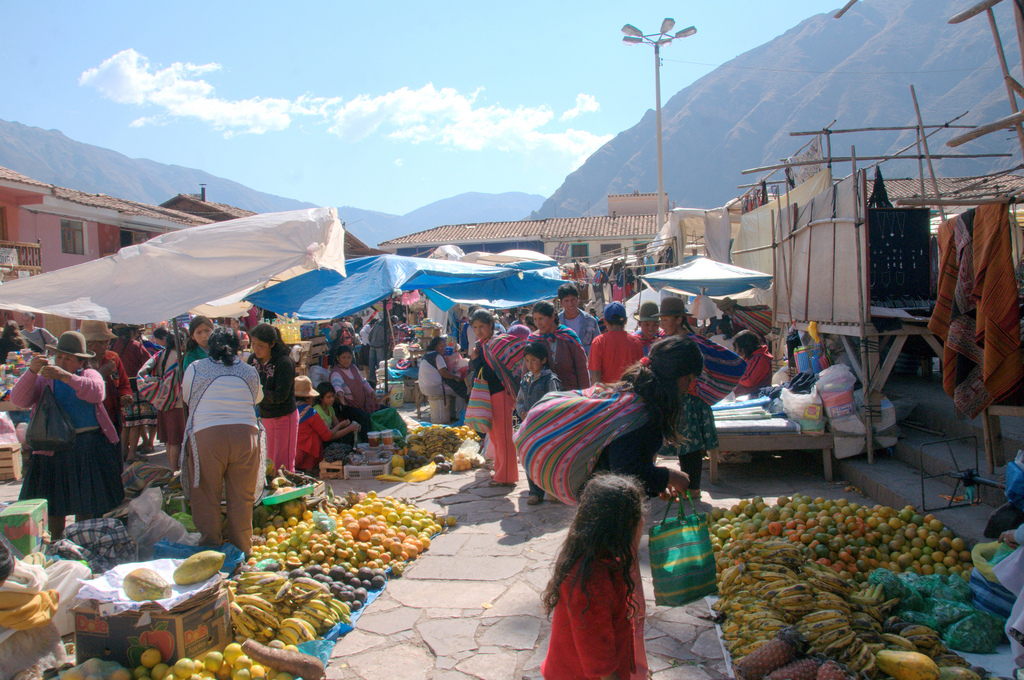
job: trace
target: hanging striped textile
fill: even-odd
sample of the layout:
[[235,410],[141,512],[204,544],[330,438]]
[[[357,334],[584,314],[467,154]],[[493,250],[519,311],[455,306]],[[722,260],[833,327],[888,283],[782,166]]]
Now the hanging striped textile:
[[700,376],[691,383],[691,392],[710,405],[717,403],[736,388],[746,369],[746,362],[735,353],[697,334],[687,336],[696,342],[704,358],[704,369]]
[[745,329],[750,330],[758,334],[763,338],[772,332],[773,314],[771,308],[765,305],[745,307],[737,305],[728,311],[735,331]]

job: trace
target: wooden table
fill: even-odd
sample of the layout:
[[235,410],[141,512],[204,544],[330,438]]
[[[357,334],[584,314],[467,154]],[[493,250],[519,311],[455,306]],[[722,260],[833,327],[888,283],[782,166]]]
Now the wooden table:
[[766,434],[761,433],[725,434],[718,432],[719,448],[709,451],[710,465],[710,483],[718,483],[718,466],[720,451],[748,452],[820,449],[822,453],[825,480],[829,482],[833,481],[833,470],[832,459],[834,447],[834,437],[830,434],[808,434],[791,432]]

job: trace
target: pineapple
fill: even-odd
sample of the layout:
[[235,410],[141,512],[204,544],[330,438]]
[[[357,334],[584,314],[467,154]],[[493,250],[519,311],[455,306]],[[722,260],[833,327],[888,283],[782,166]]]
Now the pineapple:
[[798,631],[791,627],[782,630],[777,633],[775,638],[744,657],[734,665],[740,680],[761,680],[770,673],[786,665],[796,654],[803,641]]
[[817,670],[816,680],[847,680],[848,675],[842,666],[834,660],[828,660]]
[[777,669],[766,676],[767,680],[816,680],[821,666],[821,662],[812,658],[807,658],[793,661],[782,667]]

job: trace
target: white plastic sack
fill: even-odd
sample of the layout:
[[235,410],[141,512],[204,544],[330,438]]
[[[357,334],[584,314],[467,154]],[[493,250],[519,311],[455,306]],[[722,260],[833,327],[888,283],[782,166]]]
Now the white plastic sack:
[[816,385],[819,391],[830,421],[835,422],[836,420],[856,418],[857,409],[854,403],[853,390],[856,378],[850,368],[843,364],[838,364],[824,369],[819,375]]
[[690,306],[689,313],[700,321],[705,321],[720,315],[721,313],[713,299],[706,295],[701,295],[696,297]]
[[820,431],[824,429],[825,421],[821,401],[815,385],[810,394],[798,394],[791,391],[787,388],[782,388],[781,397],[786,415],[792,420],[797,421],[801,426],[802,431]]
[[127,523],[128,532],[137,545],[140,560],[152,559],[156,543],[163,539],[178,543],[185,542],[188,533],[185,526],[162,510],[163,498],[159,488],[149,488],[130,502]]
[[65,636],[74,632],[74,618],[70,608],[71,604],[81,587],[83,580],[91,579],[92,573],[88,566],[73,560],[58,560],[45,569],[47,577],[47,588],[57,590],[59,594],[58,607],[52,619],[61,636]]

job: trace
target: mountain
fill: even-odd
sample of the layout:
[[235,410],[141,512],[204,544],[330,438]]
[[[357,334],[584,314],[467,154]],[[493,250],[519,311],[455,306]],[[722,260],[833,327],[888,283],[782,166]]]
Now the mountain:
[[239,183],[215,176],[200,170],[164,164],[146,159],[133,159],[112,150],[72,140],[58,130],[48,130],[0,120],[0,165],[44,182],[91,193],[98,193],[158,205],[181,192],[198,192],[200,183],[206,184],[209,199],[257,212],[273,212],[318,207],[313,204],[253,190]]
[[[314,204],[257,191],[235,182],[199,170],[142,159],[133,159],[112,150],[75,141],[56,130],[46,130],[0,119],[0,165],[47,183],[93,193],[100,193],[157,205],[179,193],[198,191],[200,184],[206,184],[209,199],[257,212],[273,212],[313,207]],[[338,207],[339,216],[360,240],[374,244],[408,233],[440,225],[473,222],[516,220],[524,218],[543,204],[544,196],[514,192],[491,194],[470,192],[434,202],[401,216],[347,206]]]
[[[984,14],[953,26],[946,23],[950,17],[974,4],[974,0],[861,0],[838,21],[829,13],[811,17],[777,38],[731,60],[672,96],[663,106],[664,181],[668,198],[678,206],[714,208],[745,192],[737,188],[768,173],[741,175],[742,170],[776,163],[793,154],[811,137],[791,137],[790,131],[820,130],[835,119],[834,129],[917,125],[909,85],[914,84],[925,124],[942,124],[969,110],[957,124],[990,122],[1011,113],[990,30]],[[613,138],[578,167],[532,217],[560,217],[605,212],[609,193],[654,192],[657,186],[655,115],[649,110],[636,125]],[[1020,147],[1012,133],[996,133],[953,149],[944,146],[951,133],[943,130],[929,140],[931,153],[1013,153],[1015,157],[935,161],[938,176],[963,176],[1010,168],[1020,162]],[[916,141],[913,130],[831,135],[833,156],[848,156],[853,144],[859,156],[889,154]],[[1012,73],[1021,73],[1011,2],[994,7]],[[885,177],[917,177],[917,161],[890,161],[881,166]],[[662,52],[665,58],[689,58],[685,39]],[[850,162],[841,162],[833,170],[838,175],[849,174]],[[771,179],[783,179],[780,170]]]

